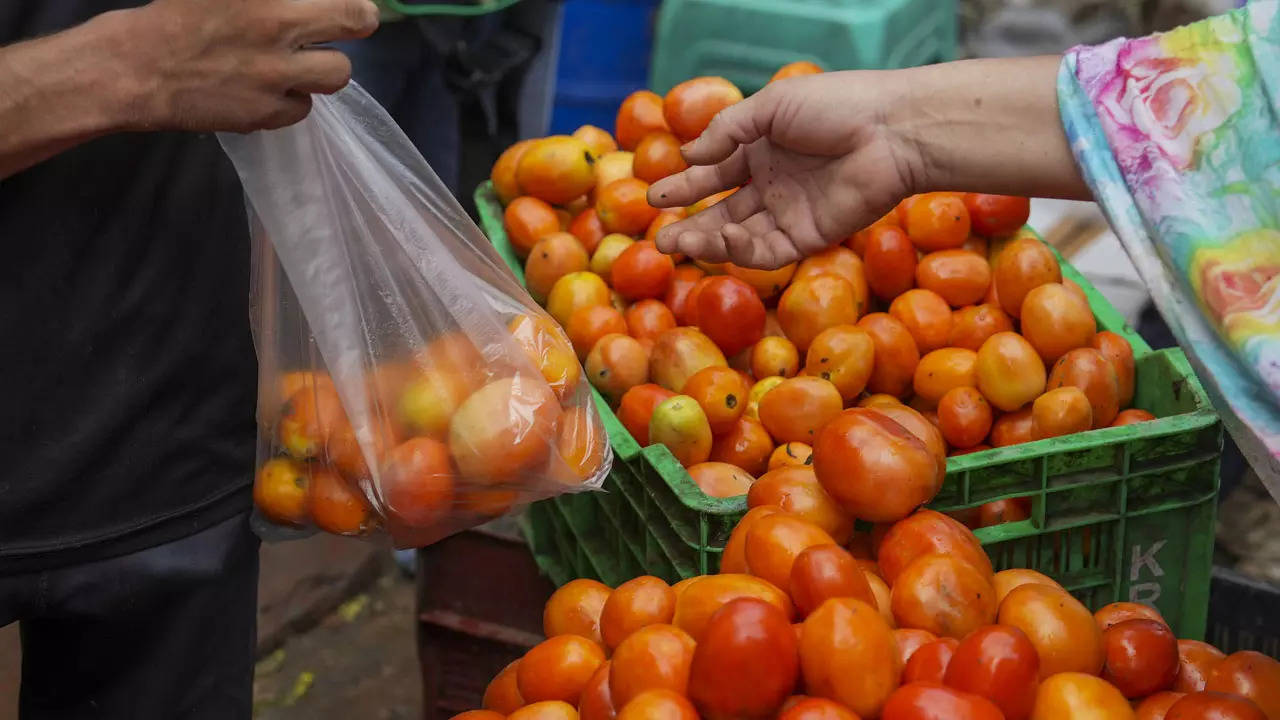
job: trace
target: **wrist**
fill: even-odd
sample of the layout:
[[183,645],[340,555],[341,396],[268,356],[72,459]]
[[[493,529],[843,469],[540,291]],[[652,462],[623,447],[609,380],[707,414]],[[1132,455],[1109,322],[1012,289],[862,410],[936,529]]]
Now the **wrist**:
[[96,78],[91,91],[94,95],[93,105],[102,112],[99,121],[107,132],[145,131],[157,129],[156,115],[150,109],[158,90],[159,69],[142,56],[144,47],[137,39],[149,37],[149,42],[157,42],[156,36],[143,26],[149,13],[147,5],[136,8],[107,12],[95,17],[81,27],[85,34],[84,48],[95,60],[92,71]]

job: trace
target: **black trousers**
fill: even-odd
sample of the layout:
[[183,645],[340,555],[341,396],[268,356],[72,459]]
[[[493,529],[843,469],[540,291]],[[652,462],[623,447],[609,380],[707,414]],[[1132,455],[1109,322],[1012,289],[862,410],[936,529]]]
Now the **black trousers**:
[[246,513],[177,541],[124,556],[49,571],[0,577],[0,626],[19,620],[23,650],[20,717],[25,720],[96,718],[114,720],[245,719],[251,718],[258,572],[258,540],[250,530]]

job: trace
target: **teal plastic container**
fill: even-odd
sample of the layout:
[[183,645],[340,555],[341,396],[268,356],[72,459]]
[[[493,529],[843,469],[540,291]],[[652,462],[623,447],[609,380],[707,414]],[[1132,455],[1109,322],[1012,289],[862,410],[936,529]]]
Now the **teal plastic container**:
[[902,68],[955,59],[957,43],[956,0],[665,0],[658,17],[649,86],[662,94],[681,81],[701,75],[725,76],[747,94],[762,88],[781,65],[807,59],[829,70]]

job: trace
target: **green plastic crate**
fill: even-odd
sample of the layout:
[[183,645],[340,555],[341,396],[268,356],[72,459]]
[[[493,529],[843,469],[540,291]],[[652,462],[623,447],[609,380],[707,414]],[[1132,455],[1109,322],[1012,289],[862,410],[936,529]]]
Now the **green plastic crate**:
[[722,75],[750,94],[763,86],[781,65],[798,60],[810,60],[830,69],[886,69],[908,67],[955,59],[957,41],[957,10],[955,0],[665,0],[658,16],[649,85],[660,94],[687,78],[703,75]]
[[[1211,570],[1222,434],[1221,424],[1180,349],[1153,351],[1079,273],[1063,261],[1063,274],[1085,288],[1100,327],[1122,334],[1133,346],[1136,362],[1136,406],[1154,412],[1158,420],[949,458],[946,482],[930,507],[943,511],[967,509],[1005,497],[1031,496],[1032,518],[975,531],[997,568],[1033,568],[1059,581],[1092,609],[1122,599],[1155,605],[1181,637],[1202,638],[1205,628]],[[596,399],[614,450],[614,466],[600,493],[569,495],[535,504],[521,522],[540,567],[559,585],[577,577],[593,577],[613,585],[640,574],[652,574],[672,581],[717,570],[724,541],[745,510],[745,498],[721,499],[704,495],[664,445],[640,448],[597,393]],[[523,272],[502,227],[502,209],[488,182],[474,193],[483,228],[517,276]]]

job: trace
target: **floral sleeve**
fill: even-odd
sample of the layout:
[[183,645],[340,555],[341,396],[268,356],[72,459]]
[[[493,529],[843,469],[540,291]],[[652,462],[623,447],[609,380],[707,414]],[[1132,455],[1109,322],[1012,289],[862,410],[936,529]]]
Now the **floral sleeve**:
[[1157,307],[1190,358],[1241,450],[1262,478],[1280,478],[1280,10],[1278,0],[1256,0],[1243,8],[1159,35],[1072,49],[1064,58],[1058,80],[1060,112],[1076,158],[1095,196],[1147,284]]

